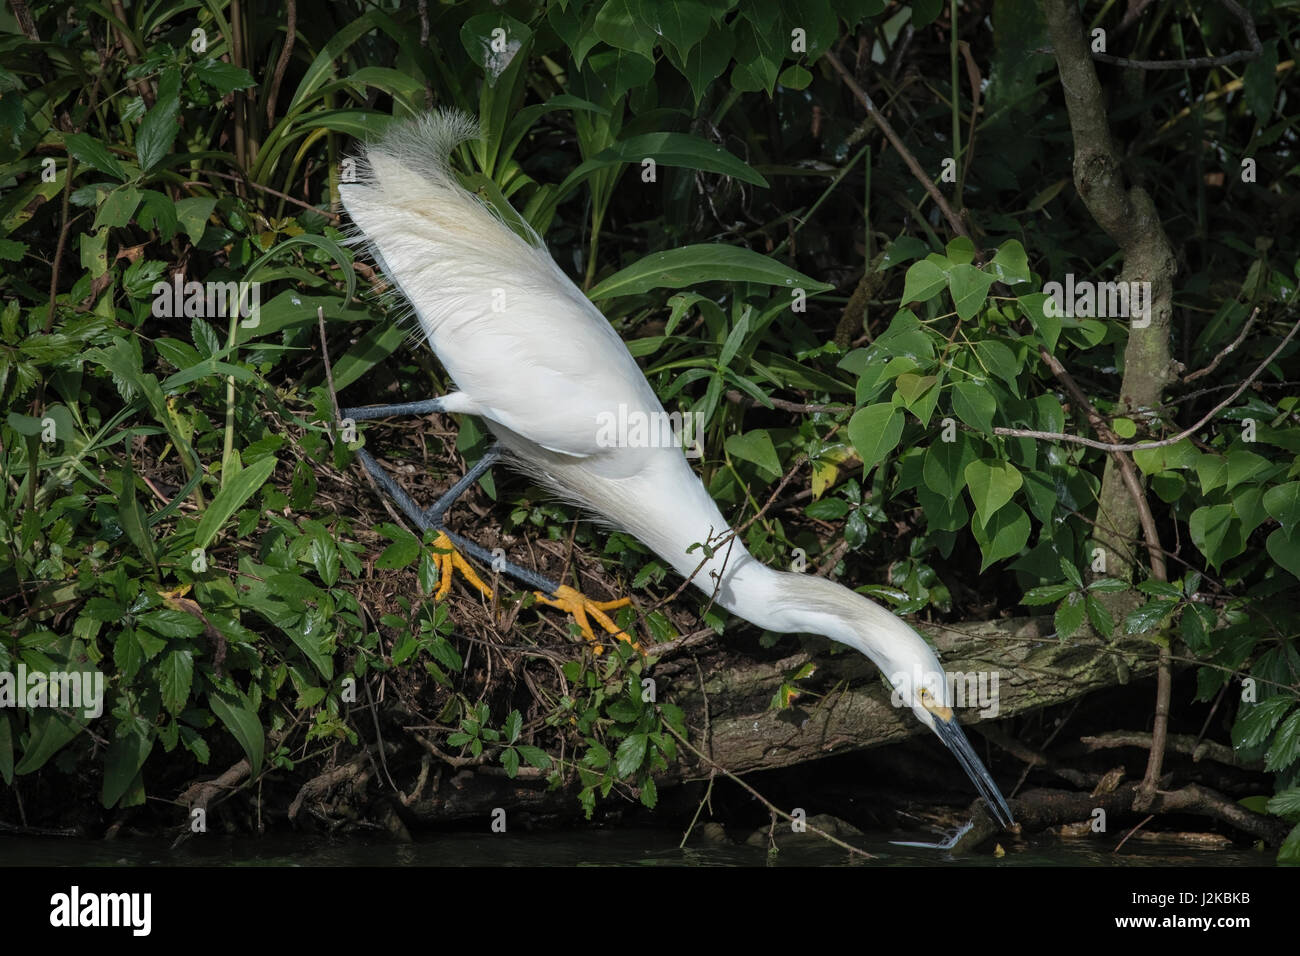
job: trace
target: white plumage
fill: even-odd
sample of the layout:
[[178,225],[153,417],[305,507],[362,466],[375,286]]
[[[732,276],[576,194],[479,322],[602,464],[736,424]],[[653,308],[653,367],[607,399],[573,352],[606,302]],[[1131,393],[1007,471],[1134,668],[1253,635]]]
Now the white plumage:
[[412,306],[420,328],[458,389],[446,399],[446,410],[480,416],[520,467],[603,522],[630,532],[729,611],[769,631],[819,633],[860,650],[877,665],[922,722],[933,729],[954,752],[1003,822],[1010,822],[1010,812],[953,718],[951,692],[935,653],[915,631],[892,613],[849,589],[816,576],[775,571],[757,562],[736,537],[700,567],[703,550],[691,546],[720,539],[729,526],[681,451],[673,447],[605,447],[600,440],[602,415],[641,415],[658,422],[664,408],[611,324],[557,266],[539,237],[520,238],[487,205],[460,186],[447,160],[457,143],[477,135],[476,124],[462,114],[443,112],[398,125],[365,151],[358,182],[340,187],[343,203],[369,253]]

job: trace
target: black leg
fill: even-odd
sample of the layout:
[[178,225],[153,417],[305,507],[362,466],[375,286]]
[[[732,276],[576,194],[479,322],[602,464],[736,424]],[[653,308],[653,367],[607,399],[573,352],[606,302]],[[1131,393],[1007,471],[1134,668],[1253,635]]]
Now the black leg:
[[343,409],[339,413],[343,419],[350,418],[356,420],[369,420],[400,415],[419,415],[444,411],[444,399],[439,397],[416,402],[388,405],[365,406]]
[[[451,505],[501,457],[500,447],[495,445],[429,509],[423,509],[364,448],[356,449],[355,454],[382,489],[395,501],[406,516],[423,532],[431,529],[442,532],[462,553],[467,554],[495,570],[500,570],[530,587],[554,597],[560,585],[534,572],[521,567],[477,544],[447,530],[443,524],[444,515]],[[369,410],[349,409],[342,413],[344,417],[359,417],[352,412]],[[373,408],[399,408],[402,406],[377,406]],[[428,403],[413,403],[421,406]]]

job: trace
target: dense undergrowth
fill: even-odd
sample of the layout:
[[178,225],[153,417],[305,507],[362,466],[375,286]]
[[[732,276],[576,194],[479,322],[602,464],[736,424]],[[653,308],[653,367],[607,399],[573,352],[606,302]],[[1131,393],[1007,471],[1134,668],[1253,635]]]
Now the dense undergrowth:
[[[291,45],[280,3],[158,3],[15,4],[0,15],[0,397],[0,672],[92,670],[107,677],[102,716],[40,706],[0,709],[0,814],[96,827],[107,809],[174,800],[187,783],[246,757],[253,779],[302,779],[375,737],[380,711],[391,738],[414,726],[447,755],[573,783],[586,810],[613,790],[655,805],[654,773],[676,759],[681,712],[643,692],[644,660],[622,646],[598,656],[504,577],[493,607],[464,590],[435,602],[436,571],[427,546],[383,508],[334,427],[318,315],[342,405],[421,399],[449,390],[443,371],[390,317],[380,278],[343,243],[336,199],[356,141],[432,106],[455,105],[479,116],[486,136],[457,153],[466,186],[543,233],[558,261],[606,311],[667,406],[703,416],[701,476],[737,526],[760,512],[787,471],[795,476],[744,535],[760,560],[822,568],[902,612],[955,622],[1049,605],[1062,641],[1087,627],[1197,666],[1197,697],[1218,703],[1212,728],[1275,775],[1272,812],[1299,820],[1300,429],[1294,341],[1211,423],[1173,446],[1135,453],[1170,559],[1169,583],[1096,568],[1092,538],[1105,451],[994,432],[999,428],[1087,434],[1087,420],[1061,390],[1039,349],[1063,362],[1124,440],[1177,435],[1245,379],[1297,321],[1295,22],[1255,2],[1263,55],[1232,67],[1114,78],[1111,123],[1179,248],[1172,352],[1186,371],[1217,365],[1156,408],[1129,409],[1118,392],[1128,323],[1049,315],[1043,284],[1068,275],[1113,279],[1117,254],[1070,186],[1070,135],[1034,2],[958,3],[957,35],[989,73],[976,114],[946,5],[858,0],[739,5],[723,0],[429,4],[347,2],[297,7]],[[617,621],[651,644],[729,622],[693,595],[659,605],[679,584],[636,540],[595,530],[520,478],[498,472],[453,513],[458,530],[599,596],[638,595]],[[426,504],[487,447],[476,421],[365,426],[360,435]],[[1153,59],[1233,49],[1239,34],[1226,12],[1166,1],[1123,41]],[[835,46],[973,231],[953,240],[896,150],[887,146],[823,55]],[[190,297],[174,281],[258,282],[256,320]],[[1119,12],[1086,5],[1111,30]]]

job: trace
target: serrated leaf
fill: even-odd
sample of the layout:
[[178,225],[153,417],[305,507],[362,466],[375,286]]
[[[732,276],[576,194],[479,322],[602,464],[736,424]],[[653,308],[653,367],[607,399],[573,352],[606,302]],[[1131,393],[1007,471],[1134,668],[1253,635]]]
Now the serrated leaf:
[[1279,727],[1266,756],[1265,770],[1269,772],[1279,772],[1287,770],[1300,756],[1300,711],[1296,711],[1284,720]]
[[1054,623],[1058,638],[1065,639],[1070,637],[1077,632],[1083,623],[1085,615],[1083,596],[1074,591],[1060,605],[1054,615]]
[[1027,606],[1039,606],[1054,603],[1075,592],[1074,585],[1067,583],[1040,586],[1029,589],[1021,599],[1021,603]]
[[171,714],[178,715],[184,709],[190,694],[193,671],[193,653],[189,650],[174,650],[164,657],[158,667],[161,694],[164,706]]
[[628,736],[620,743],[615,755],[615,768],[617,775],[621,778],[627,778],[637,771],[641,766],[644,760],[647,744],[647,735],[643,733],[636,733]]
[[1243,703],[1232,729],[1233,748],[1242,749],[1253,749],[1267,741],[1274,729],[1295,703],[1295,699],[1282,694],[1253,703]]
[[1124,624],[1126,634],[1135,634],[1146,633],[1157,629],[1163,620],[1177,608],[1177,602],[1165,600],[1152,600],[1134,609],[1126,616]]

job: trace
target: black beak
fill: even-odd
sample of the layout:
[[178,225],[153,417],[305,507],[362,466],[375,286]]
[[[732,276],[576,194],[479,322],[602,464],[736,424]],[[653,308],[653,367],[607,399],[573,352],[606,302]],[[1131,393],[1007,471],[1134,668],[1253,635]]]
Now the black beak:
[[955,756],[984,799],[991,813],[1004,828],[1011,827],[1014,823],[1011,811],[993,779],[976,754],[955,718],[944,720],[934,714],[934,727],[939,737]]

